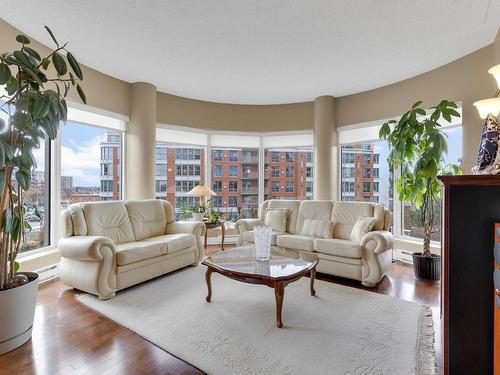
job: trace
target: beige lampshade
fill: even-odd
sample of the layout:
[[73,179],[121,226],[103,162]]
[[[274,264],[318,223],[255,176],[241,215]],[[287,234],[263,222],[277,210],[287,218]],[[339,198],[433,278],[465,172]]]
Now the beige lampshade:
[[473,104],[477,109],[481,118],[485,120],[489,113],[490,114],[496,117],[497,117],[500,111],[500,98],[488,98],[490,99],[485,99],[474,102]]
[[210,196],[214,196],[217,194],[208,187],[203,185],[196,185],[192,190],[187,193],[187,195],[192,196],[201,196],[199,197],[210,195]]
[[499,90],[500,88],[500,64],[499,64],[490,68],[488,71],[491,75],[493,75],[497,82],[497,86]]

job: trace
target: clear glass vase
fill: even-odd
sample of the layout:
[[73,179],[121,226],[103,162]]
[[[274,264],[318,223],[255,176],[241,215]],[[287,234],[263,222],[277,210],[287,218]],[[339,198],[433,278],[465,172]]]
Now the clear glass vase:
[[253,227],[254,231],[255,251],[256,260],[261,261],[269,261],[271,252],[271,248],[272,228],[263,226]]

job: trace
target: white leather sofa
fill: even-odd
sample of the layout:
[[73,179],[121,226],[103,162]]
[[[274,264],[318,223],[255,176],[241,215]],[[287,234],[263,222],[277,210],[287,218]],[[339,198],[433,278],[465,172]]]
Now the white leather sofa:
[[[321,258],[316,271],[329,274],[361,281],[364,286],[373,287],[382,279],[391,263],[392,259],[393,235],[388,231],[389,227],[390,212],[379,204],[359,202],[325,201],[269,200],[263,202],[259,208],[258,219],[242,219],[237,221],[235,225],[236,230],[239,234],[238,245],[250,244],[254,242],[253,227],[264,225],[267,210],[287,210],[286,231],[280,232],[273,231],[272,246],[283,249],[292,249],[307,252],[312,252]],[[373,228],[361,238],[355,240],[350,236],[358,217],[372,217]],[[303,235],[306,224],[308,232],[318,230],[327,234],[320,237],[313,235]],[[322,228],[315,230],[314,226]]]
[[189,265],[198,265],[204,253],[201,238],[204,234],[205,226],[200,222],[176,222],[174,209],[168,201],[153,200],[93,202],[72,204],[61,213],[63,233],[58,245],[61,256],[59,267],[60,280],[67,285],[96,295],[103,299],[112,298],[117,291]]

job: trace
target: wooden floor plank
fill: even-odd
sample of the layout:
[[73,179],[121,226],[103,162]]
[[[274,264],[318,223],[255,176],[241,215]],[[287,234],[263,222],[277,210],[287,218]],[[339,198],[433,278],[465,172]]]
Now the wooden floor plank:
[[[76,291],[66,286],[59,281],[54,281],[40,287],[38,298],[32,339],[20,348],[0,356],[0,373],[23,374],[96,374],[103,375],[126,374],[150,374],[195,375],[202,374],[200,370],[162,350],[140,336],[104,317],[75,301]],[[321,274],[316,275],[318,279],[338,284],[345,285],[428,305],[433,311],[436,334],[436,350],[439,364],[441,357],[441,347],[439,317],[439,284],[418,281],[413,278],[412,267],[401,263],[394,263],[386,276],[375,288],[369,289],[365,288],[358,282]],[[215,246],[209,246],[209,252],[217,251]]]

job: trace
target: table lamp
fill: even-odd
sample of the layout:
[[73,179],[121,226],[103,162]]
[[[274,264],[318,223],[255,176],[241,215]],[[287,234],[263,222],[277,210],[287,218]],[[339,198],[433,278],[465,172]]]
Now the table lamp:
[[203,197],[210,196],[216,196],[216,193],[208,187],[203,185],[197,185],[191,190],[186,194],[189,196],[199,196],[200,201],[199,202],[200,205],[204,204],[203,203]]

